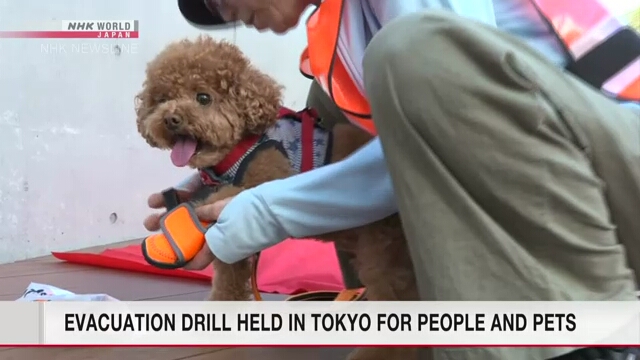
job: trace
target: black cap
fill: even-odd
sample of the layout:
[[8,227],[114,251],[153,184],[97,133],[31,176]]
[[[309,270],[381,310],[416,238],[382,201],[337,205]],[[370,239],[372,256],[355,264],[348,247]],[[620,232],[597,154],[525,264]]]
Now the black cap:
[[205,0],[178,0],[178,6],[183,16],[188,22],[197,27],[218,27],[224,25],[230,25],[234,22],[228,24],[217,11],[206,6]]

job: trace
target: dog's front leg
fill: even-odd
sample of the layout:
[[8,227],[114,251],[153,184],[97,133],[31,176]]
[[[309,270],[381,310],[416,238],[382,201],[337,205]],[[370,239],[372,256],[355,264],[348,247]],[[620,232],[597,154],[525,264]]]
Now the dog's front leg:
[[[242,260],[233,264],[226,264],[216,258],[213,263],[214,273],[212,284],[212,289],[208,299],[214,301],[237,301],[250,300],[251,295],[251,291],[249,282],[251,274],[251,264],[248,259]],[[224,186],[208,196],[200,205],[200,206],[214,203],[236,195],[241,192],[243,188],[232,186]]]
[[247,259],[242,260],[233,264],[227,264],[217,259],[214,262],[214,273],[211,292],[208,300],[217,301],[245,301],[251,299],[250,277],[251,275],[251,262]]

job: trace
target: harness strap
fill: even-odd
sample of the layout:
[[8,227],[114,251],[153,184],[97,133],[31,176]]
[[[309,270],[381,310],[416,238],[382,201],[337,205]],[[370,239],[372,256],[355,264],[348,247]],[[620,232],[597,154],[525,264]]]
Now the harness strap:
[[248,153],[250,149],[258,143],[262,137],[262,135],[252,135],[247,137],[241,141],[217,164],[212,167],[212,170],[217,174],[223,174],[228,171],[232,167]]
[[231,150],[220,162],[213,166],[199,169],[199,173],[203,184],[207,186],[217,186],[227,182],[234,183],[235,173],[228,176],[227,173],[233,168],[237,169],[249,154],[259,146],[264,137],[263,135],[250,135],[235,145]]
[[313,169],[314,165],[313,163],[314,157],[314,133],[315,127],[319,118],[317,111],[311,108],[306,108],[297,112],[285,107],[280,107],[278,118],[282,118],[286,117],[294,119],[301,122],[301,143],[302,147],[301,154],[301,172],[305,172]]

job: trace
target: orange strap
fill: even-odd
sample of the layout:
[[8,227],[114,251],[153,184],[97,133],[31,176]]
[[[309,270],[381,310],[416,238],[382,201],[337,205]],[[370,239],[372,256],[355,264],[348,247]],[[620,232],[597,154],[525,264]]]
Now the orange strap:
[[257,253],[254,257],[252,261],[252,267],[251,280],[250,278],[251,284],[252,292],[255,301],[261,301],[263,300],[259,291],[257,281],[257,275],[258,263],[260,255],[260,253]]
[[291,296],[284,301],[362,301],[366,299],[366,288],[361,288],[359,289],[347,289],[340,291],[316,291],[303,293]]
[[371,111],[369,103],[352,79],[344,65],[337,54],[337,45],[341,23],[341,19],[345,4],[344,0],[324,0],[321,4],[311,15],[307,21],[307,47],[302,53],[300,59],[300,70],[306,77],[315,78],[317,82],[332,99],[336,105],[353,124],[355,124],[375,136],[376,132],[371,116]]

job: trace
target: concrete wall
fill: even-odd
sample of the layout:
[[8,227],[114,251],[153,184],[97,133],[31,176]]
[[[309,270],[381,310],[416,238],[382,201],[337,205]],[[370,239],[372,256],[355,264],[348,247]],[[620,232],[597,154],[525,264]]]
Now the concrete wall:
[[[149,148],[135,131],[134,98],[143,80],[145,64],[168,42],[185,37],[195,37],[200,33],[183,20],[173,0],[160,1],[100,0],[31,1],[0,0],[0,30],[30,30],[57,29],[60,20],[139,20],[141,37],[135,40],[78,40],[0,39],[0,263],[13,261],[47,254],[51,251],[63,251],[137,238],[147,234],[140,223],[149,212],[145,204],[148,194],[172,185],[187,173],[172,166],[167,153]],[[298,29],[282,37],[270,34],[260,34],[253,29],[239,28],[211,33],[215,37],[233,40],[265,71],[277,78],[286,86],[286,105],[294,107],[303,106],[309,84],[297,71],[297,60],[305,42],[304,30]],[[116,45],[120,46],[120,53],[110,50]]]

